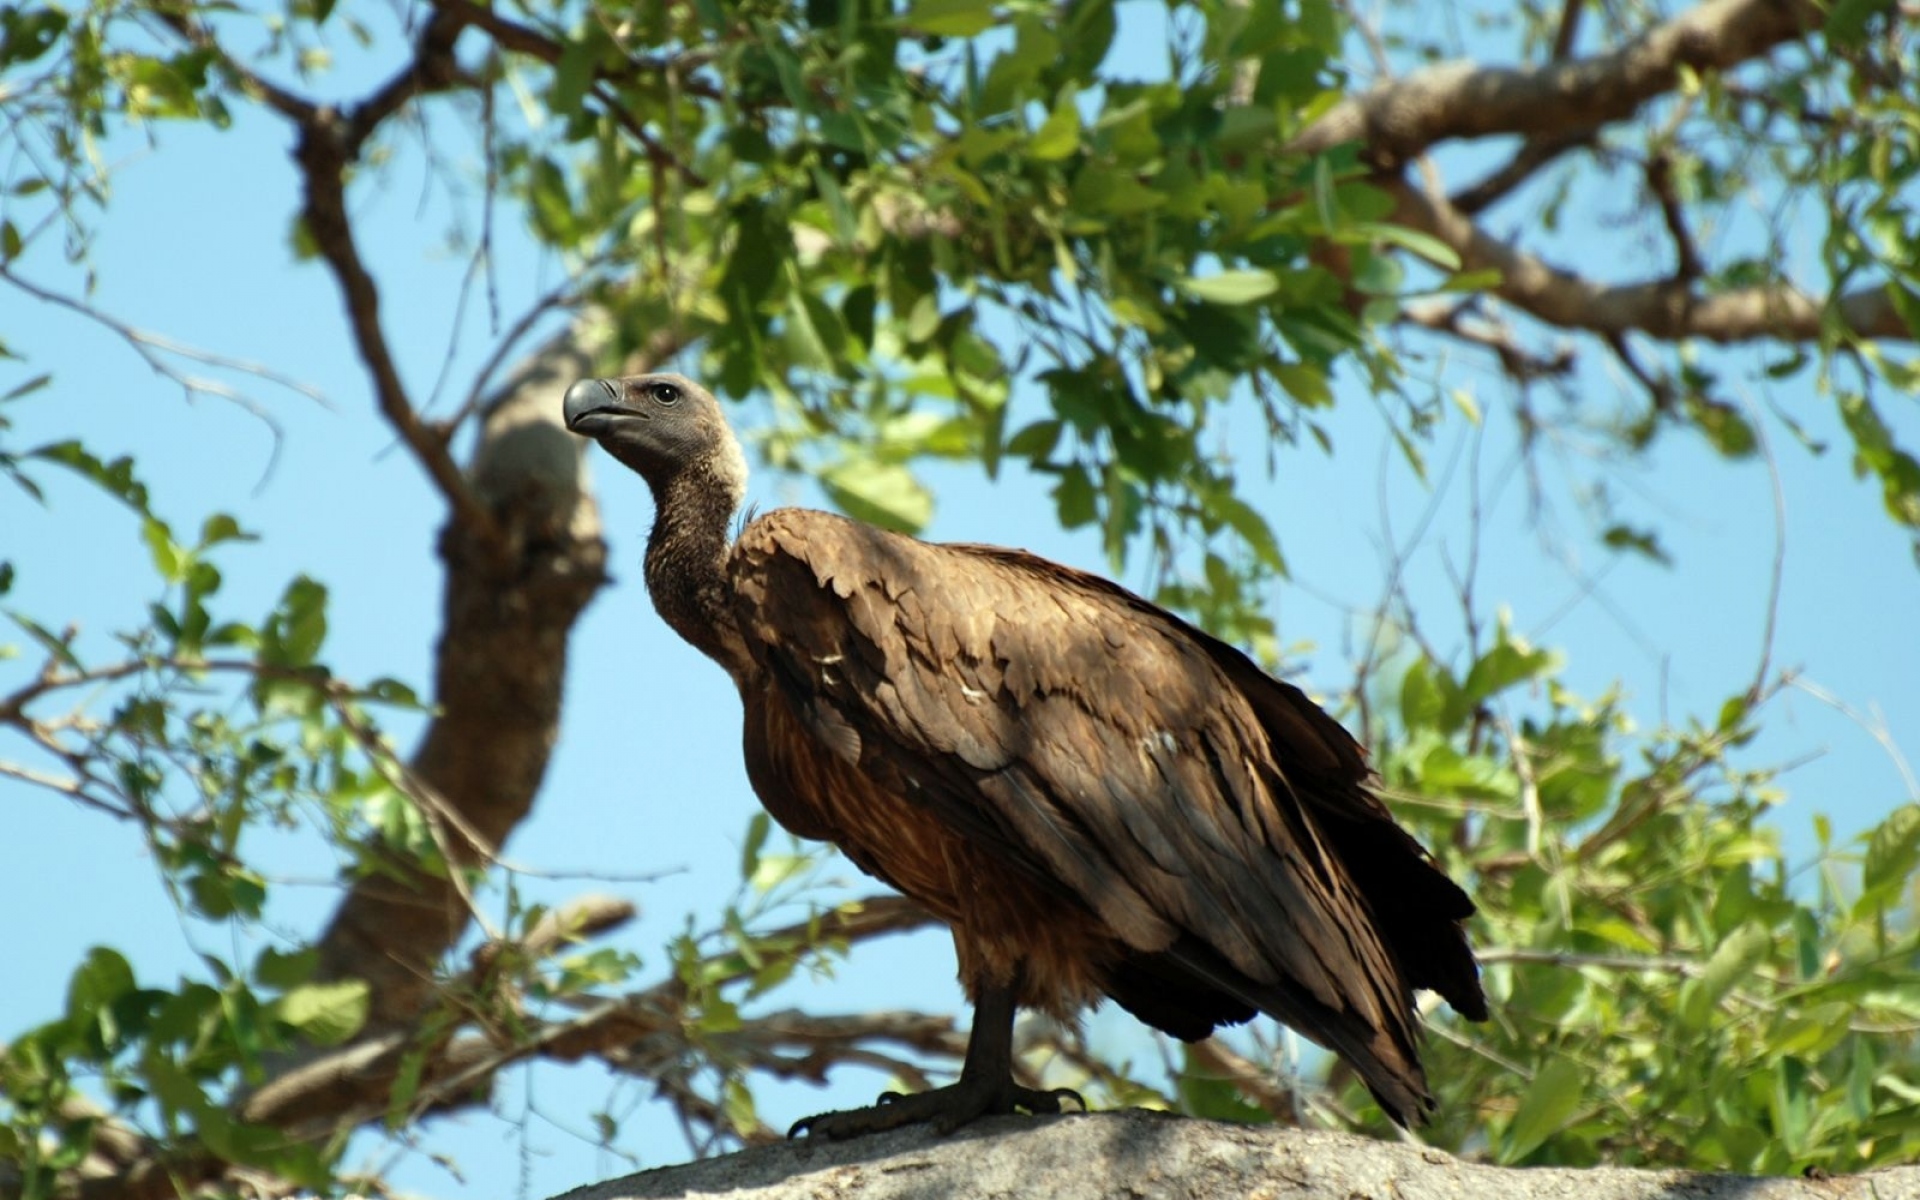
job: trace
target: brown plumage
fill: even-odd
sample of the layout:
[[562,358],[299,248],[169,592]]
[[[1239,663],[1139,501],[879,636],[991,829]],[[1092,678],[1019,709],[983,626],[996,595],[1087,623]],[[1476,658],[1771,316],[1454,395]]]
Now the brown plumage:
[[1016,550],[925,543],[822,512],[783,508],[755,519],[729,544],[728,527],[744,495],[745,462],[715,400],[699,386],[674,374],[577,383],[565,397],[568,424],[647,478],[658,508],[645,574],[656,607],[675,630],[727,669],[743,695],[748,776],[769,812],[794,834],[835,843],[861,868],[911,896],[952,926],[963,983],[978,1012],[961,1083],[905,1100],[801,1123],[833,1137],[925,1119],[949,1128],[985,1112],[1057,1109],[1059,1096],[1015,1087],[1009,1067],[1013,1009],[1029,1006],[1063,1018],[1108,996],[1148,1024],[1189,1041],[1264,1011],[1342,1055],[1397,1122],[1413,1121],[1433,1105],[1417,1056],[1413,991],[1433,989],[1468,1018],[1483,1019],[1486,1007],[1462,925],[1474,907],[1370,793],[1363,751],[1334,719],[1231,647],[1110,582]]

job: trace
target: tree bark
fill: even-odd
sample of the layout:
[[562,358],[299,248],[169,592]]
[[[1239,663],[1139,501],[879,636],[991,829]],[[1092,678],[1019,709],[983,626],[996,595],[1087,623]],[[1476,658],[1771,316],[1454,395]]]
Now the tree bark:
[[1464,1161],[1436,1149],[1327,1132],[1206,1122],[1139,1109],[1046,1118],[1008,1117],[983,1121],[947,1138],[920,1127],[841,1143],[795,1142],[753,1148],[730,1156],[645,1172],[570,1191],[562,1200],[635,1200],[724,1194],[737,1200],[931,1200],[949,1197],[1045,1197],[1055,1200],[1179,1197],[1189,1200],[1538,1200],[1577,1197],[1581,1200],[1913,1200],[1920,1197],[1920,1167],[1899,1167],[1857,1176],[1766,1178],[1672,1170],[1505,1168]]
[[[443,628],[436,658],[435,701],[439,709],[409,767],[413,782],[430,799],[425,816],[442,825],[444,847],[455,871],[493,856],[531,808],[557,736],[569,634],[579,614],[604,581],[604,548],[595,506],[582,477],[582,443],[560,423],[558,398],[570,380],[592,373],[593,346],[577,332],[535,356],[487,409],[467,486],[489,515],[484,531],[451,516],[442,534],[439,551],[447,566]],[[319,942],[322,978],[361,978],[371,984],[371,1025],[401,1025],[416,1018],[429,1002],[441,958],[466,928],[470,916],[456,882],[396,864],[391,875],[369,875],[356,882]]]
[[1370,157],[1383,165],[1399,165],[1441,141],[1507,134],[1549,136],[1590,129],[1628,118],[1649,101],[1674,90],[1682,67],[1698,71],[1730,69],[1816,31],[1826,16],[1819,5],[1798,0],[1711,0],[1654,26],[1619,49],[1588,58],[1561,60],[1530,67],[1503,67],[1467,62],[1437,64],[1357,95],[1335,106],[1294,139],[1289,149],[1303,153],[1320,153],[1347,142],[1363,142]]

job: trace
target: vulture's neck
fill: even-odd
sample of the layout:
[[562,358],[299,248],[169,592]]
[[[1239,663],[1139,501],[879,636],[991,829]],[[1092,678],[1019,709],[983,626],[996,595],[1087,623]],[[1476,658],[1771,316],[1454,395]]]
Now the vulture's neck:
[[722,458],[687,465],[673,475],[652,483],[657,512],[645,557],[645,580],[656,611],[681,637],[741,679],[750,665],[731,605],[727,567],[730,522],[744,497],[744,479]]

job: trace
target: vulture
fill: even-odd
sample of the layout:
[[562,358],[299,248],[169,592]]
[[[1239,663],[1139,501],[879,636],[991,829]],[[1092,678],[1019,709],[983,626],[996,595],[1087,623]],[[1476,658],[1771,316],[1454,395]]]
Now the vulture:
[[564,396],[565,423],[646,479],[657,508],[645,555],[646,588],[665,623],[728,672],[744,701],[744,756],[751,785],[771,816],[796,836],[833,842],[862,870],[912,898],[950,926],[974,1022],[957,1083],[799,1122],[792,1133],[839,1138],[924,1121],[946,1131],[986,1114],[1059,1111],[1066,1093],[1021,1087],[1012,1073],[1012,1022],[1022,1007],[1066,1020],[1106,997],[1152,1027],[1190,1042],[1264,1012],[1340,1055],[1398,1124],[1419,1121],[1434,1105],[1417,1053],[1415,990],[1433,990],[1466,1018],[1485,1019],[1486,1004],[1463,924],[1475,907],[1372,792],[1364,751],[1335,719],[1232,647],[1112,582],[1018,550],[971,544],[935,545],[826,512],[782,507],[733,528],[745,494],[746,462],[714,396],[689,378],[666,373],[575,382]]

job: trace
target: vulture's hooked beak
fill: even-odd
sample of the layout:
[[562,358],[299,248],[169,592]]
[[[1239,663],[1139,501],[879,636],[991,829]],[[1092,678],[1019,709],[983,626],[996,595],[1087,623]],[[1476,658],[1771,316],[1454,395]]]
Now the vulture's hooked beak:
[[570,386],[563,400],[563,418],[568,429],[581,436],[598,438],[620,420],[628,418],[647,418],[646,412],[625,404],[622,390],[615,381],[603,379],[583,379]]

